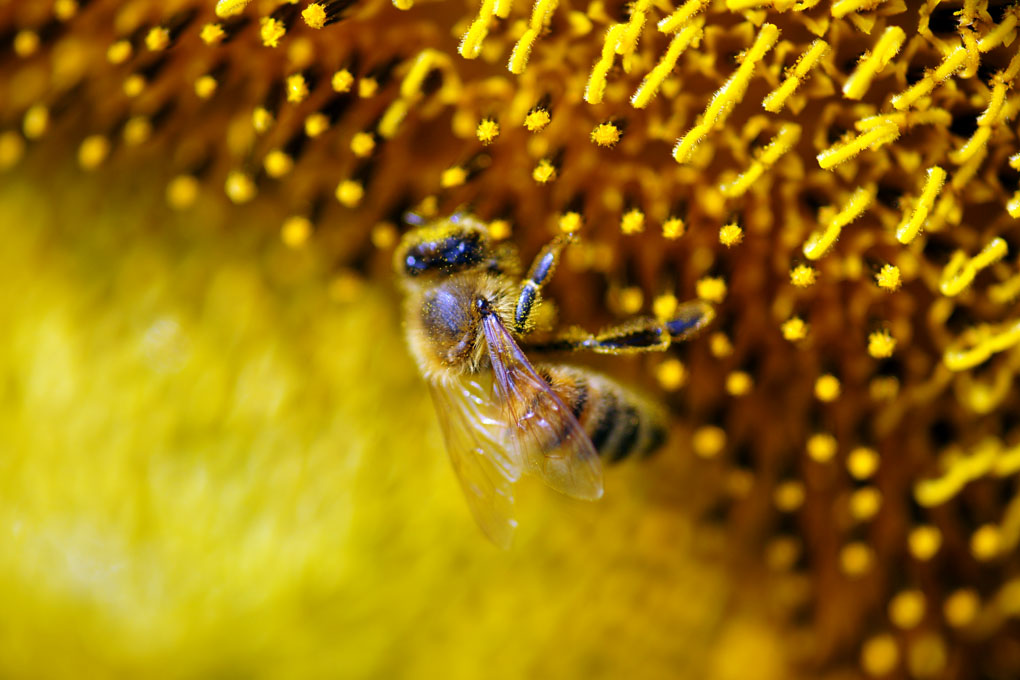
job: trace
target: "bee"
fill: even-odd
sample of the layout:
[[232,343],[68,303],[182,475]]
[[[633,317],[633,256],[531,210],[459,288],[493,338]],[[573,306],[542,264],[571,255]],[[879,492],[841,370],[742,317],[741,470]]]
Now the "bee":
[[470,508],[481,529],[497,545],[508,548],[515,530],[513,485],[524,474],[536,475],[553,489],[579,499],[594,500],[603,496],[602,458],[613,462],[634,454],[649,454],[666,440],[665,416],[661,407],[611,379],[587,368],[555,364],[532,364],[524,351],[589,351],[611,355],[664,350],[674,342],[687,339],[711,321],[715,312],[706,304],[697,300],[680,305],[673,321],[640,318],[591,334],[576,328],[539,343],[532,340],[543,290],[571,236],[561,235],[541,249],[523,280],[517,251],[508,244],[495,245],[485,222],[461,213],[446,219],[420,224],[406,233],[395,251],[394,266],[405,293],[405,321],[408,344],[432,396],[449,456]]

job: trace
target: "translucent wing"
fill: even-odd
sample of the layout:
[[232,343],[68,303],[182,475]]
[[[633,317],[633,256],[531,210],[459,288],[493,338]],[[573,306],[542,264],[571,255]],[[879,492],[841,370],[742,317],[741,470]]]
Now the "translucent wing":
[[542,477],[545,482],[558,491],[580,499],[593,500],[602,497],[603,487],[601,463],[591,441],[570,410],[542,377],[537,373],[496,314],[491,313],[484,316],[482,322],[493,372],[495,390],[504,415],[508,443],[517,460]]
[[504,549],[509,547],[517,523],[514,519],[512,485],[520,476],[520,466],[510,459],[502,438],[505,425],[486,414],[488,388],[466,378],[460,381],[430,382],[431,391],[451,463],[463,489],[470,509],[481,529],[495,543]]

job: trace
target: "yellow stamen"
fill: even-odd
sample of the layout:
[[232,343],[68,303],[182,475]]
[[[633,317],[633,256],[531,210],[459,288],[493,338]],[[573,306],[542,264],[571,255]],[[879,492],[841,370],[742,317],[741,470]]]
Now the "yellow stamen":
[[442,188],[447,189],[463,185],[468,180],[468,173],[466,169],[460,166],[453,166],[443,171],[440,178],[440,184]]
[[726,296],[727,288],[725,281],[719,277],[703,277],[696,282],[696,294],[698,298],[707,302],[718,304],[723,302]]
[[88,170],[94,169],[104,162],[110,151],[110,141],[103,135],[96,134],[86,137],[82,142],[78,151],[78,160],[79,164],[83,169]]
[[221,18],[225,18],[236,15],[241,13],[252,0],[218,0],[215,9],[216,15]]
[[883,3],[886,0],[837,0],[832,4],[831,11],[831,15],[835,18],[842,18],[853,12],[865,12],[873,10]]
[[843,228],[858,218],[871,204],[874,198],[874,191],[868,188],[861,187],[854,193],[843,207],[828,223],[823,229],[812,232],[803,246],[803,253],[808,259],[815,260],[823,256],[838,238]]
[[508,68],[511,73],[518,75],[522,73],[527,65],[533,45],[536,40],[548,24],[552,14],[558,6],[558,0],[536,0],[530,18],[528,28],[515,45],[512,51],[508,64]]
[[644,78],[630,100],[633,107],[638,109],[645,108],[661,87],[664,80],[668,77],[675,67],[677,61],[683,52],[690,46],[697,46],[703,34],[701,26],[692,24],[684,27],[671,41],[666,52],[655,66]]
[[890,264],[886,264],[881,269],[876,276],[877,285],[881,288],[891,292],[899,289],[902,284],[900,271],[898,267]]
[[128,60],[133,52],[133,48],[131,44],[128,40],[119,40],[110,45],[107,51],[106,56],[108,62],[115,65],[124,63]]
[[288,76],[286,83],[287,101],[293,103],[299,103],[305,100],[309,94],[308,84],[303,74],[298,73]]
[[269,176],[273,178],[279,178],[284,176],[292,170],[294,165],[294,160],[289,154],[279,149],[274,149],[268,153],[264,159],[263,164],[264,168]]
[[13,41],[13,50],[19,57],[26,58],[32,55],[38,50],[40,43],[40,37],[35,31],[26,29],[18,32]]
[[305,134],[311,138],[315,138],[319,136],[329,129],[330,125],[330,120],[328,116],[320,112],[316,112],[307,116],[304,122],[304,126]]
[[206,74],[196,80],[194,86],[194,90],[197,96],[202,99],[209,99],[215,94],[218,84],[215,78],[211,75]]
[[542,159],[532,172],[532,178],[539,183],[547,183],[555,179],[557,172],[555,167],[551,161],[547,159]]
[[259,106],[254,109],[252,115],[252,123],[255,130],[258,134],[263,134],[269,130],[274,123],[274,117],[270,111],[263,107]]
[[7,131],[0,134],[0,170],[6,170],[11,168],[17,164],[23,156],[26,146],[25,142],[21,135],[14,131]]
[[614,124],[610,122],[600,124],[593,129],[590,136],[592,142],[601,147],[610,147],[615,145],[619,140],[621,136],[620,129]]
[[286,34],[286,26],[278,20],[272,17],[262,17],[260,24],[260,34],[263,45],[267,47],[276,48],[281,40]]
[[731,247],[740,243],[743,239],[743,231],[736,223],[732,223],[723,226],[719,232],[719,242],[726,247]]
[[163,27],[153,27],[147,34],[145,38],[146,47],[151,51],[162,51],[170,44],[170,35],[168,30]]
[[364,158],[370,156],[376,147],[374,136],[370,133],[362,131],[355,134],[351,139],[350,148],[354,155],[360,158]]
[[[763,101],[763,107],[767,112],[776,113],[781,111],[789,98],[803,82],[809,73],[830,50],[830,46],[824,40],[815,40],[804,53],[799,56],[792,69],[789,70],[786,80],[778,87],[767,95]],[[840,3],[848,0],[839,0]]]
[[321,3],[311,3],[302,11],[301,15],[306,24],[313,29],[320,29],[324,27],[328,18],[325,9]]
[[683,363],[675,358],[665,360],[656,367],[655,371],[657,381],[662,388],[668,391],[672,391],[678,389],[685,383],[687,375],[686,369]]
[[672,33],[687,26],[688,22],[695,16],[702,11],[710,4],[710,0],[688,0],[669,16],[661,20],[657,25],[659,31],[665,33]]
[[909,243],[917,236],[925,222],[946,179],[947,173],[940,167],[934,166],[926,172],[926,180],[921,195],[915,203],[909,217],[905,217],[896,230],[896,237],[899,242],[905,244]]
[[793,317],[782,324],[781,329],[784,339],[791,342],[797,342],[806,338],[808,333],[808,326],[803,320],[798,317]]
[[190,175],[179,175],[171,180],[167,186],[166,191],[166,200],[169,206],[176,210],[184,210],[192,206],[197,199],[199,193],[200,187],[199,181],[194,177]]
[[662,226],[662,232],[664,237],[671,240],[678,238],[684,234],[685,228],[684,222],[678,217],[673,216],[667,219]]
[[542,107],[531,111],[527,115],[524,122],[525,127],[531,132],[536,132],[541,130],[549,124],[551,117],[548,111]]
[[906,90],[894,96],[891,101],[894,108],[901,111],[907,109],[921,98],[928,95],[940,83],[964,67],[968,58],[968,51],[964,45],[960,45],[947,54],[940,65],[935,69],[926,73],[922,79]]
[[715,94],[701,117],[700,122],[682,138],[678,140],[673,152],[676,161],[683,164],[690,161],[697,145],[713,127],[724,123],[730,112],[745,94],[754,71],[768,51],[774,46],[779,36],[779,30],[775,25],[766,23],[761,28],[753,44],[743,56],[740,65],[737,70]]
[[476,129],[476,136],[482,143],[487,145],[493,142],[500,133],[500,128],[498,123],[490,118],[487,118],[480,121]]
[[817,155],[817,160],[821,168],[828,170],[852,158],[865,149],[876,150],[880,147],[897,139],[900,134],[900,128],[894,122],[890,121],[878,125],[860,135],[836,144]]
[[944,269],[940,281],[940,290],[942,294],[951,297],[957,295],[970,285],[977,273],[1004,257],[1008,251],[1008,246],[1003,239],[996,237],[989,242],[976,256],[970,258],[962,251],[956,251]]
[[819,377],[815,382],[814,391],[815,396],[819,401],[826,402],[830,402],[834,401],[840,396],[841,388],[838,378],[830,374],[826,374]]
[[281,228],[281,240],[287,246],[295,249],[301,247],[307,243],[312,232],[313,226],[311,222],[307,217],[301,216],[291,216],[286,219]]
[[644,213],[639,208],[633,208],[624,214],[621,219],[621,229],[622,233],[629,235],[640,233],[644,231],[645,219]]
[[869,336],[868,341],[868,352],[871,357],[878,359],[889,358],[894,352],[896,341],[889,332],[884,330],[872,332]]
[[206,45],[213,46],[218,44],[223,41],[226,35],[221,25],[217,23],[207,23],[202,27],[200,34],[200,38]]
[[790,273],[790,279],[792,284],[797,287],[802,288],[809,287],[815,283],[817,279],[817,270],[810,266],[801,264],[795,267]]
[[877,452],[873,449],[866,447],[858,447],[849,453],[847,459],[847,467],[848,471],[853,478],[859,480],[864,480],[870,478],[877,471],[879,464],[879,457]]
[[800,137],[801,126],[791,123],[784,123],[780,128],[776,136],[761,151],[746,170],[730,182],[720,185],[720,190],[726,198],[736,198],[747,192],[776,162],[796,144]]
[[831,461],[835,456],[838,449],[838,445],[836,439],[831,434],[823,433],[816,433],[809,438],[807,444],[807,452],[810,458],[815,461],[821,463],[825,463]]
[[590,104],[598,104],[602,102],[606,85],[606,78],[614,62],[616,54],[616,47],[626,26],[622,24],[615,24],[607,31],[599,59],[594,64],[585,89],[584,100]]
[[359,204],[364,195],[364,188],[362,184],[354,180],[345,180],[340,182],[335,192],[335,196],[340,203],[346,207],[353,208]]
[[994,354],[1005,351],[1020,344],[1020,318],[997,327],[980,327],[965,333],[959,342],[944,353],[942,362],[952,371],[960,371],[970,369],[984,362]]
[[703,426],[694,431],[691,441],[692,447],[695,454],[703,458],[714,458],[726,447],[726,434],[721,428],[714,426]]
[[232,170],[228,175],[225,182],[225,191],[229,199],[236,204],[242,204],[250,201],[256,196],[256,187],[252,178],[244,172],[237,170]]
[[331,86],[334,91],[340,93],[344,93],[350,91],[354,82],[354,76],[348,69],[340,69],[334,73],[331,79]]
[[23,117],[22,124],[22,130],[26,138],[30,140],[37,139],[43,136],[49,128],[50,117],[48,108],[42,104],[34,104],[28,109]]

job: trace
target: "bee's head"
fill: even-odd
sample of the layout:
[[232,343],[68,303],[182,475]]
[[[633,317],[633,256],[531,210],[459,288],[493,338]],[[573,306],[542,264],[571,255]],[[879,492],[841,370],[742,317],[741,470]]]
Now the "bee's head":
[[473,218],[458,214],[446,219],[439,220],[416,228],[405,234],[396,250],[394,264],[398,274],[410,278],[418,278],[430,276],[446,276],[488,265],[493,256],[491,239],[485,224]]

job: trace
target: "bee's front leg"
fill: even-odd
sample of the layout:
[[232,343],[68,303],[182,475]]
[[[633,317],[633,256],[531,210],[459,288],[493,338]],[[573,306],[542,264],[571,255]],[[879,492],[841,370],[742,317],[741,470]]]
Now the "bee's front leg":
[[570,235],[563,235],[556,238],[542,249],[533,261],[527,276],[522,285],[515,312],[514,323],[514,330],[521,335],[525,334],[532,326],[532,314],[537,307],[541,294],[541,290],[551,277],[554,271],[564,247],[573,239]]

